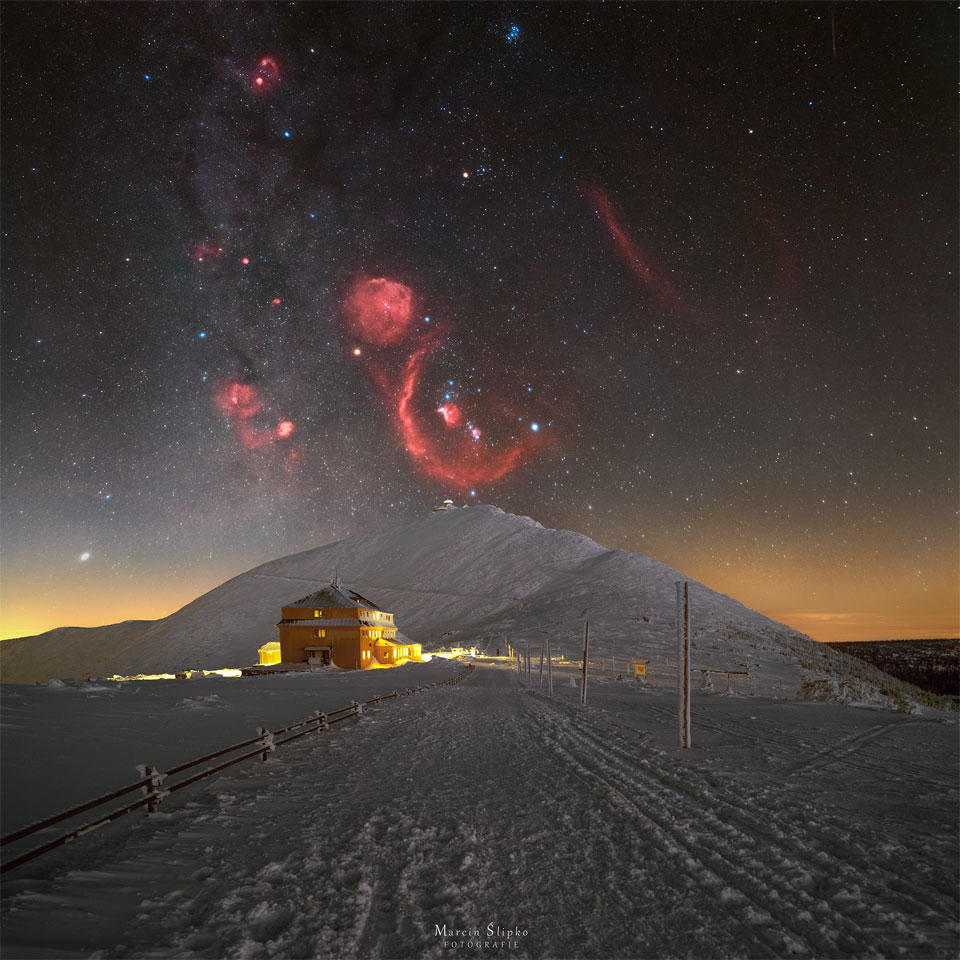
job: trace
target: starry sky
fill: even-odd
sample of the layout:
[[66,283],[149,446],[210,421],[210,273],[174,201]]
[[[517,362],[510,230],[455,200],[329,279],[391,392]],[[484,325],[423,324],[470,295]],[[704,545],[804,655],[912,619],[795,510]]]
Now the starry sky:
[[3,6],[2,636],[165,615],[229,577],[266,560],[425,513],[442,500],[486,502],[659,560],[821,640],[957,635],[957,232],[956,10],[949,4],[17,3]]

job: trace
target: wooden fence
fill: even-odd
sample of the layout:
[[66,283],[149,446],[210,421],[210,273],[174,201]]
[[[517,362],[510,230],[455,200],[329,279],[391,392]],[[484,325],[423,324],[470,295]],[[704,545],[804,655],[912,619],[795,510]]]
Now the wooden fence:
[[[257,736],[171,768],[163,773],[148,765],[138,766],[142,779],[109,793],[27,826],[0,838],[0,846],[5,846],[137,791],[141,792],[140,798],[1,864],[0,872],[5,872],[69,842],[141,807],[145,807],[148,813],[156,811],[164,797],[234,765],[258,756],[264,761],[278,747],[312,733],[318,734],[334,724],[359,716],[366,707],[440,686],[456,684],[473,672],[475,666],[471,665],[453,677],[427,685],[373,698],[364,702],[352,701],[350,705],[328,713],[319,711],[306,719],[274,731],[259,727]],[[165,781],[199,765],[235,752],[246,751],[240,754],[169,785]]]

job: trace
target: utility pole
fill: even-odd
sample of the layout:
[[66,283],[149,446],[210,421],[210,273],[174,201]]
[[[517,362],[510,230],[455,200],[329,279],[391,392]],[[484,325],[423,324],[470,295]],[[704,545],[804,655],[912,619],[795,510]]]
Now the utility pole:
[[586,698],[588,667],[588,650],[589,628],[589,620],[585,623],[584,646],[581,696],[581,703],[585,704]]
[[540,656],[539,679],[539,689],[542,689],[543,683],[543,676],[544,654],[544,645],[542,642],[541,647]]
[[677,621],[678,655],[677,673],[678,679],[678,716],[679,738],[681,748],[689,748],[691,741],[690,718],[690,652],[689,629],[689,594],[687,581],[677,581]]

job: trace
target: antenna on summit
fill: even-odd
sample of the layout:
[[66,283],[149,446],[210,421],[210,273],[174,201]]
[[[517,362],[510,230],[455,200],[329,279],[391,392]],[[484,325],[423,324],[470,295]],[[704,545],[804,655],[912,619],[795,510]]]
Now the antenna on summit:
[[340,583],[339,566],[337,566],[335,570],[335,576],[332,584],[335,588],[340,589]]

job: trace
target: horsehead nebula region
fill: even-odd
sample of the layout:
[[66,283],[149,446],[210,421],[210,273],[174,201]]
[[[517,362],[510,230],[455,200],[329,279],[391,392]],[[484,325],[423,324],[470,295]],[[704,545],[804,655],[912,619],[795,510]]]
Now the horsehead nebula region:
[[[427,330],[418,325],[417,298],[412,288],[399,280],[382,276],[360,275],[351,285],[342,306],[346,329],[355,339],[377,349],[377,362],[369,367],[369,375],[386,399],[400,444],[421,475],[464,491],[481,484],[494,484],[531,459],[535,451],[550,442],[537,421],[528,419],[525,429],[516,429],[525,419],[507,406],[475,395],[457,403],[455,379],[433,384],[428,382],[429,363],[437,351],[445,348],[449,333],[437,324]],[[352,345],[351,352],[354,357],[364,356],[362,348]]]

